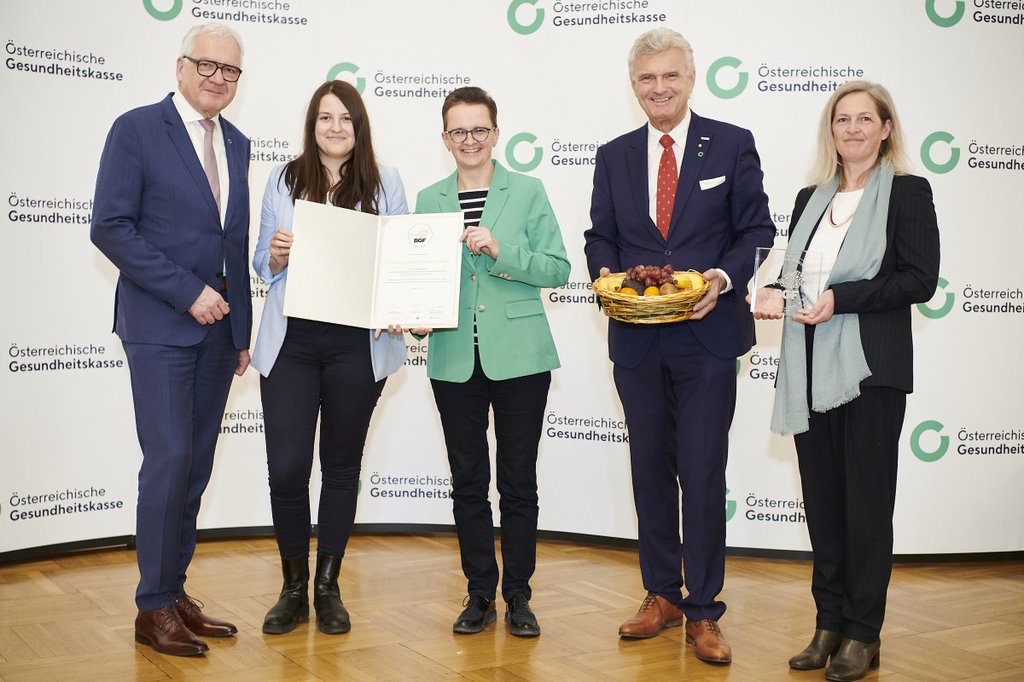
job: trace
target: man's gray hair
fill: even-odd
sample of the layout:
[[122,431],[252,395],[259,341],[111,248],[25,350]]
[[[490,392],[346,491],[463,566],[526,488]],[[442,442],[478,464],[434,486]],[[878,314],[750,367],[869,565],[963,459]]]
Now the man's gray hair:
[[238,47],[240,56],[244,55],[244,49],[240,35],[231,27],[221,23],[206,23],[194,26],[186,33],[182,41],[180,55],[183,56],[192,56],[197,38],[201,35],[213,35],[232,39]]
[[682,50],[684,54],[688,75],[695,75],[695,69],[692,46],[680,33],[666,27],[659,27],[648,31],[637,38],[629,52],[628,63],[630,80],[633,81],[635,76],[635,62],[639,56],[658,54],[672,48],[677,48]]

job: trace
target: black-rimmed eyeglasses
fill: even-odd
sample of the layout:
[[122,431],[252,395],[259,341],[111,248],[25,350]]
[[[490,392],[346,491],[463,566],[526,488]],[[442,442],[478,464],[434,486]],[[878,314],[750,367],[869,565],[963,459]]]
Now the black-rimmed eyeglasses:
[[468,130],[460,128],[444,131],[451,141],[457,144],[464,143],[470,134],[476,142],[482,142],[486,141],[491,133],[496,127],[487,128],[485,127],[479,127]]
[[238,81],[243,70],[236,66],[217,62],[209,60],[198,60],[186,55],[182,55],[184,59],[188,60],[196,65],[197,72],[204,77],[212,77],[219,68],[225,81],[232,82]]

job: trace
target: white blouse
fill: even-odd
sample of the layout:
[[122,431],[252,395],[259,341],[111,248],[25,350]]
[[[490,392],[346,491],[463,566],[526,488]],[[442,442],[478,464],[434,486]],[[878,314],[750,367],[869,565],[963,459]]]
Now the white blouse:
[[810,241],[806,250],[820,254],[819,268],[815,266],[815,257],[805,259],[803,272],[805,287],[804,291],[813,304],[825,289],[846,235],[864,192],[863,188],[858,190],[836,193]]

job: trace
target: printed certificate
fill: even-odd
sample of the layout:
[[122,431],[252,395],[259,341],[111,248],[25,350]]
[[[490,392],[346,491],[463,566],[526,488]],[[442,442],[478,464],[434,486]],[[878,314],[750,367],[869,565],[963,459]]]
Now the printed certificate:
[[458,239],[464,229],[462,213],[420,214],[377,216],[333,206],[298,200],[295,204],[293,224],[294,242],[290,253],[284,307],[284,315],[372,329],[385,329],[390,323],[405,327],[451,328],[457,326],[462,247]]

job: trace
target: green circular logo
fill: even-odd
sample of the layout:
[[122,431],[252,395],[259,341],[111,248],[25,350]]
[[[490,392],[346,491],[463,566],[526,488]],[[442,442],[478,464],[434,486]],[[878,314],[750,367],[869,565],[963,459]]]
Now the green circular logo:
[[[732,520],[737,508],[737,504],[736,501],[726,498],[725,513],[727,523]],[[725,492],[727,496],[731,493],[730,489],[726,488]]]
[[517,11],[521,6],[526,5],[535,6],[539,0],[512,0],[508,6],[507,15],[507,20],[511,28],[517,33],[521,35],[528,35],[537,31],[543,23],[545,12],[543,9],[534,9],[534,20],[528,24],[521,23],[517,18]]
[[533,145],[537,140],[536,136],[527,132],[522,132],[511,137],[505,149],[505,154],[508,165],[515,170],[521,172],[528,172],[534,170],[541,162],[543,155],[543,151],[541,147],[537,146],[533,146],[533,154],[529,161],[522,162],[517,159],[515,153],[516,148],[522,144]]
[[948,173],[956,167],[960,157],[960,148],[951,146],[948,160],[944,162],[939,162],[935,161],[932,155],[932,149],[935,144],[940,143],[948,144],[954,141],[954,136],[946,131],[936,131],[926,137],[922,143],[921,150],[921,159],[926,168],[932,172],[938,174]]
[[[357,74],[359,70],[358,66],[352,63],[346,62],[340,62],[331,67],[328,72],[326,78],[328,80],[336,80],[340,74]],[[360,94],[364,93],[365,85],[365,79],[361,77],[355,77],[354,82],[349,79],[343,79],[352,83]]]
[[[917,458],[923,462],[930,463],[937,461],[945,455],[949,446],[949,437],[941,434],[944,425],[937,421],[931,420],[927,420],[920,423],[913,431],[910,438],[910,444],[912,452]],[[940,434],[939,443],[937,447],[933,450],[928,450],[921,446],[921,440],[924,434],[929,432],[934,432]]]
[[749,80],[749,74],[744,71],[739,71],[736,85],[730,88],[723,88],[718,83],[718,72],[725,68],[737,69],[742,63],[740,59],[730,56],[724,56],[712,63],[707,72],[706,81],[707,86],[713,95],[722,99],[729,99],[739,96],[745,89]]
[[[946,292],[944,301],[940,307],[936,308],[931,308],[925,303],[921,303],[917,304],[918,311],[927,318],[932,319],[938,319],[944,317],[952,310],[955,300],[955,296],[953,292]],[[938,288],[944,290],[949,286],[949,282],[940,276],[938,279]]]
[[945,28],[952,27],[961,21],[965,12],[965,2],[962,0],[956,0],[953,14],[949,16],[944,16],[939,14],[936,8],[937,0],[926,0],[925,5],[926,14],[933,24]]
[[183,7],[184,0],[174,0],[171,4],[171,8],[167,10],[158,10],[154,5],[154,0],[143,0],[143,5],[148,14],[154,18],[161,21],[168,21],[177,17],[180,13]]

